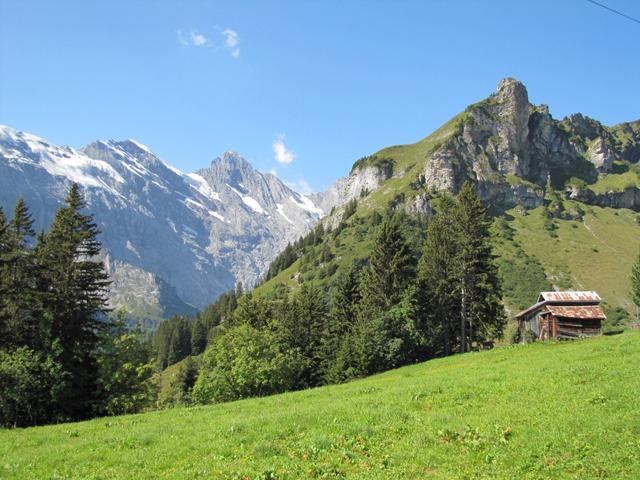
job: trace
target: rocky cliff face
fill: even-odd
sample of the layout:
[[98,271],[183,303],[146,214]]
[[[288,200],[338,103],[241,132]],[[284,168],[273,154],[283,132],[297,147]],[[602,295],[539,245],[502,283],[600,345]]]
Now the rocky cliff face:
[[374,166],[366,166],[362,168],[355,168],[349,176],[340,178],[324,192],[314,193],[309,196],[325,212],[330,212],[332,208],[341,206],[351,200],[359,197],[363,192],[372,191],[376,189],[386,180],[390,177],[391,172]]
[[[547,188],[563,191],[566,185],[578,183],[586,186],[565,191],[568,197],[590,204],[640,210],[640,190],[635,186],[604,193],[595,193],[588,186],[640,161],[640,120],[609,127],[579,113],[571,115],[560,121],[552,117],[547,106],[530,104],[525,85],[512,78],[500,80],[496,91],[484,100],[472,105],[432,135],[413,145],[391,147],[363,160],[390,155],[392,162],[399,158],[405,170],[392,173],[395,178],[418,166],[417,178],[406,181],[404,209],[429,216],[432,211],[430,199],[434,191],[457,193],[466,180],[473,182],[481,199],[491,208],[502,210],[518,206],[526,210],[543,205]],[[359,160],[348,177],[340,179],[324,193],[315,194],[314,200],[327,212],[366,191],[376,191],[392,176],[390,171]],[[340,210],[325,222],[331,227],[340,221]]]
[[0,206],[10,212],[18,196],[22,195],[29,206],[39,229],[49,225],[71,182],[82,185],[91,212],[99,224],[106,262],[113,280],[111,300],[115,306],[124,305],[135,315],[158,318],[177,313],[190,313],[214,300],[220,293],[234,287],[238,280],[251,287],[265,271],[270,262],[284,247],[314,226],[323,212],[309,198],[294,192],[272,175],[258,172],[238,154],[229,152],[214,160],[209,167],[194,173],[184,173],[162,161],[146,147],[134,141],[97,141],[80,150],[56,146],[41,138],[6,127],[0,127]]
[[[499,210],[517,206],[531,209],[543,204],[546,186],[561,189],[572,176],[588,185],[614,172],[615,162],[637,163],[640,159],[640,121],[609,127],[580,114],[574,114],[560,121],[553,119],[546,105],[535,106],[529,102],[527,90],[522,83],[512,78],[506,78],[499,83],[497,90],[486,99],[469,107],[452,121],[453,130],[416,161],[423,166],[417,181],[428,191],[448,191],[456,194],[467,180],[476,184],[479,196],[486,204]],[[618,192],[605,200],[592,192],[580,196],[584,201],[639,206],[628,199],[633,194]],[[412,203],[406,206],[411,211],[429,212],[423,193],[410,197]],[[387,179],[380,175],[369,183],[372,191]],[[353,175],[334,187],[347,191],[343,185],[348,181],[356,183],[357,177]],[[349,194],[333,195],[337,202],[350,198]],[[355,175],[363,175],[362,171],[356,170]]]

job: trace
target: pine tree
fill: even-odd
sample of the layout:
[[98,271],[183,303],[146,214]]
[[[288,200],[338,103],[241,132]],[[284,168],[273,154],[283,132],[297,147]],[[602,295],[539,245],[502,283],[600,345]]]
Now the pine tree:
[[428,227],[422,255],[419,263],[415,289],[413,293],[413,300],[417,316],[416,323],[425,336],[431,338],[435,348],[434,354],[450,355],[454,350],[457,336],[455,319],[459,318],[460,292],[458,285],[458,260],[459,246],[457,216],[457,205],[452,197],[443,197],[440,202],[438,212],[431,221]]
[[27,346],[38,350],[39,346],[38,318],[40,314],[38,310],[39,297],[36,291],[36,268],[31,244],[35,233],[33,229],[33,222],[23,198],[19,198],[16,204],[11,222],[7,226],[5,218],[0,223],[4,224],[1,228],[4,232],[2,236],[4,245],[1,253],[0,268],[3,299],[0,305],[0,317],[5,327],[5,333],[0,341],[0,346],[8,347]]
[[39,266],[42,270],[46,286],[45,315],[50,318],[52,335],[58,342],[62,351],[60,360],[63,366],[71,375],[71,380],[61,402],[66,414],[72,418],[86,417],[90,412],[91,404],[95,399],[97,372],[96,358],[100,332],[105,326],[107,307],[106,294],[110,283],[102,262],[94,259],[100,252],[101,246],[97,238],[99,231],[90,215],[84,215],[81,211],[86,205],[78,185],[72,183],[64,205],[57,211],[50,230],[42,239],[37,249]]
[[369,262],[369,266],[363,275],[362,290],[364,315],[374,315],[387,309],[398,302],[404,290],[414,278],[415,270],[415,260],[408,243],[402,233],[400,224],[396,217],[388,217],[383,223],[375,240]]
[[206,347],[207,343],[208,329],[203,318],[197,317],[193,324],[191,335],[191,353],[194,355],[198,355],[204,351]]
[[310,386],[317,385],[320,381],[322,354],[322,339],[326,326],[328,311],[323,292],[311,284],[304,284],[294,296],[286,311],[282,310],[282,315],[278,326],[286,346],[290,349],[299,351],[305,362],[305,367],[301,375],[301,386]]
[[346,335],[353,329],[358,311],[358,306],[361,300],[360,291],[360,278],[361,270],[358,265],[354,263],[340,276],[338,282],[333,291],[330,311],[323,334],[322,343],[322,353],[323,373],[326,382],[330,383],[328,372],[333,371],[336,357]]
[[637,259],[632,267],[631,274],[631,296],[632,300],[636,306],[636,321],[638,321],[638,310],[640,307],[640,253]]
[[179,317],[176,322],[171,334],[169,342],[169,347],[167,357],[168,365],[174,364],[182,360],[191,354],[191,330],[188,319],[184,317]]
[[474,340],[481,340],[488,337],[501,335],[505,322],[504,310],[501,301],[501,288],[491,246],[490,222],[485,209],[476,194],[473,185],[467,181],[458,195],[458,212],[460,249],[458,258],[460,298],[460,329],[461,351],[464,352],[471,348]]
[[9,228],[4,211],[0,206],[0,349],[6,346],[6,339],[10,337],[9,328],[9,323],[6,300],[9,287],[7,267],[8,269],[8,261],[7,257],[9,250]]

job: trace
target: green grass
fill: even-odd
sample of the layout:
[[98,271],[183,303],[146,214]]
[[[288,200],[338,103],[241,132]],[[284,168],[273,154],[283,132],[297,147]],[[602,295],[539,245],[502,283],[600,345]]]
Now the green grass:
[[605,193],[610,191],[617,192],[623,191],[628,188],[640,186],[640,180],[636,171],[632,169],[624,173],[616,174],[609,174],[605,176],[601,176],[596,182],[587,187],[597,193]]
[[227,478],[231,479],[300,478],[406,479],[425,478],[513,478],[524,479],[551,478],[640,478],[640,403],[636,397],[640,387],[640,331],[567,343],[542,343],[455,356],[411,366],[347,384],[205,407],[175,409],[145,414],[98,419],[80,423],[15,430],[0,431],[0,478],[146,479],[167,478]]
[[636,213],[629,210],[592,207],[565,200],[565,210],[569,210],[572,205],[579,205],[585,212],[584,221],[558,220],[553,221],[557,228],[554,232],[555,237],[544,228],[542,207],[531,211],[524,217],[510,210],[513,219],[510,224],[515,230],[514,238],[527,255],[537,258],[543,265],[548,278],[555,287],[597,291],[606,302],[614,307],[619,306],[634,312],[629,296],[631,267],[638,255],[640,243],[640,227],[636,221]]

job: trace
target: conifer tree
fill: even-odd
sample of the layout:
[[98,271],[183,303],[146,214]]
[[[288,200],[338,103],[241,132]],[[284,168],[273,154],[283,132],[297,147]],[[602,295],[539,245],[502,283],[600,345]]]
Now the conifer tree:
[[489,336],[501,336],[505,321],[504,310],[501,301],[501,289],[491,245],[490,223],[486,211],[476,194],[473,185],[467,181],[458,195],[458,222],[460,247],[458,262],[458,275],[460,294],[460,329],[461,351],[465,352],[470,348],[474,340],[480,340]]
[[207,341],[208,329],[203,319],[199,316],[194,321],[191,333],[191,353],[194,355],[198,355],[203,352],[207,345]]
[[39,297],[35,289],[37,284],[35,263],[31,244],[35,233],[33,229],[33,221],[23,199],[19,198],[15,206],[12,220],[8,225],[2,220],[4,234],[2,259],[0,263],[3,297],[0,307],[0,314],[6,329],[6,334],[0,342],[0,346],[27,346],[31,348],[38,348],[38,303]]
[[182,360],[191,354],[191,330],[188,319],[184,317],[181,317],[177,319],[174,329],[173,328],[169,342],[169,347],[167,357],[168,365],[174,364]]
[[355,322],[361,297],[360,292],[360,276],[361,270],[355,262],[340,276],[338,282],[333,291],[331,307],[322,339],[322,358],[325,381],[330,381],[326,374],[334,368],[335,359],[346,335],[352,330]]
[[279,325],[286,347],[291,350],[298,350],[303,357],[305,366],[301,375],[301,386],[312,386],[318,384],[320,379],[322,354],[321,349],[323,335],[326,325],[328,311],[323,292],[311,284],[304,284],[295,294],[287,312],[283,312]]
[[435,348],[434,354],[450,355],[456,346],[456,330],[460,301],[460,290],[458,286],[458,258],[459,248],[457,215],[457,206],[453,198],[446,196],[441,199],[438,211],[429,224],[422,256],[419,263],[415,289],[413,293],[413,300],[417,317],[417,326],[426,336],[431,337]]
[[402,234],[401,227],[396,217],[388,217],[383,223],[375,240],[369,262],[369,266],[363,275],[362,292],[362,302],[364,309],[363,314],[369,316],[382,312],[398,302],[404,290],[413,279],[415,271],[415,260],[408,243]]
[[9,251],[8,225],[4,210],[0,206],[0,349],[6,346],[6,339],[9,338],[8,321],[8,317],[6,309],[6,299],[9,286],[8,281],[8,262],[7,255]]
[[61,402],[66,414],[73,418],[85,417],[89,412],[91,402],[95,400],[95,384],[97,376],[96,358],[100,332],[105,326],[107,307],[106,294],[110,283],[102,262],[95,259],[100,252],[101,246],[97,238],[99,231],[91,216],[82,213],[85,202],[78,185],[73,183],[63,206],[57,211],[50,230],[42,239],[42,244],[38,246],[38,263],[43,273],[43,281],[46,285],[45,314],[51,320],[51,334],[58,342],[62,351],[60,360],[63,366],[71,375],[71,380]]

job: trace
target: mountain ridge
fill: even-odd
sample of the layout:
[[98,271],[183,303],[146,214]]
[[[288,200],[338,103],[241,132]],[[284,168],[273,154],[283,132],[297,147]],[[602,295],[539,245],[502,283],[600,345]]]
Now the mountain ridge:
[[237,153],[229,151],[214,159],[209,166],[192,173],[184,173],[158,157],[146,146],[134,140],[98,140],[78,150],[66,146],[59,147],[40,137],[4,126],[0,130],[0,203],[9,213],[18,196],[22,195],[31,209],[38,229],[49,225],[72,180],[83,186],[89,207],[102,231],[105,263],[114,280],[111,299],[115,307],[125,306],[139,317],[161,318],[177,313],[191,314],[240,282],[252,286],[264,273],[272,258],[291,241],[306,233],[319,219],[321,212],[308,198],[289,188],[275,176],[259,172]]
[[[495,217],[505,220],[496,233],[496,248],[506,289],[512,297],[506,299],[508,309],[535,300],[534,287],[543,285],[547,288],[584,288],[595,285],[607,295],[611,309],[620,307],[631,313],[627,270],[636,257],[640,234],[634,217],[640,209],[640,121],[625,122],[609,127],[578,113],[556,121],[546,105],[531,105],[525,85],[511,77],[499,82],[497,90],[486,98],[469,106],[432,133],[415,143],[386,147],[355,162],[349,175],[338,182],[328,201],[320,195],[318,202],[326,201],[332,211],[320,221],[325,230],[330,230],[319,245],[301,249],[286,261],[276,262],[284,268],[272,272],[272,278],[259,287],[258,292],[266,294],[283,286],[293,289],[305,282],[315,282],[327,288],[353,263],[366,263],[379,216],[394,212],[403,212],[420,217],[430,217],[436,209],[439,196],[446,193],[455,195],[466,181],[472,181],[479,197]],[[523,289],[517,270],[526,271],[532,281]],[[331,198],[351,202],[343,207]],[[415,236],[421,232],[411,230],[405,233]]]

